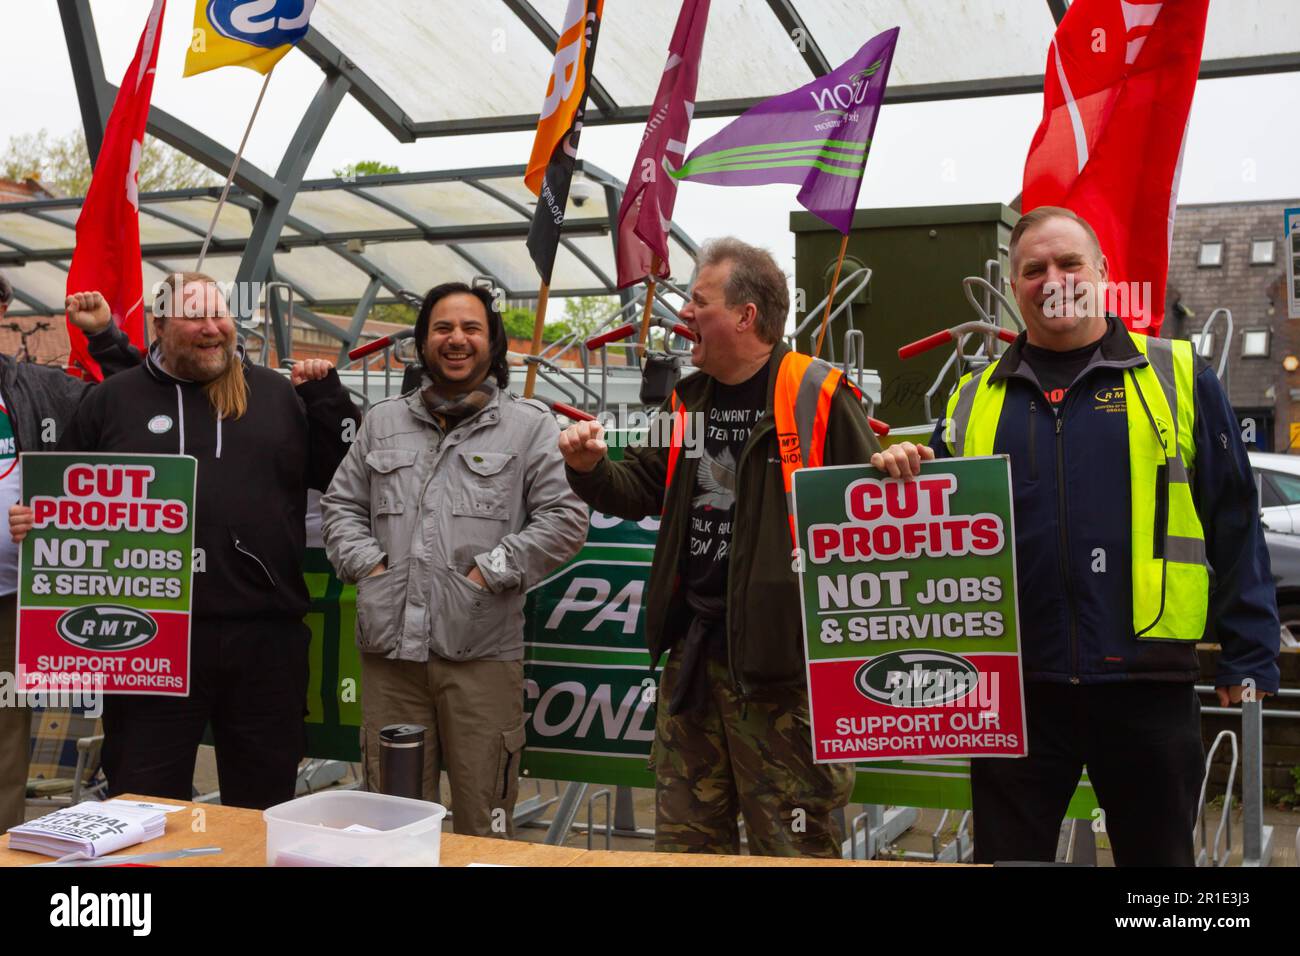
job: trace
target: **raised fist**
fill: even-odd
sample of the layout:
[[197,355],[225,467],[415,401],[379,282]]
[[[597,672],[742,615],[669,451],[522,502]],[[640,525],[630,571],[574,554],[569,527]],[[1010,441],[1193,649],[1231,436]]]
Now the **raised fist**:
[[575,424],[562,432],[559,441],[559,447],[567,465],[575,471],[584,473],[592,471],[607,454],[607,445],[603,438],[603,427],[599,422],[585,421]]
[[71,294],[66,297],[65,304],[68,319],[87,336],[93,335],[107,328],[111,320],[110,308],[104,296],[98,290]]

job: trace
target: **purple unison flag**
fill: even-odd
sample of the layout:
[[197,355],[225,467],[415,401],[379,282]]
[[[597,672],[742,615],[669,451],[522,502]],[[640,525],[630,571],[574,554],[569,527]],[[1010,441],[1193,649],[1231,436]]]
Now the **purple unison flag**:
[[623,288],[650,276],[653,255],[659,258],[658,278],[670,275],[667,234],[670,227],[677,191],[676,179],[661,174],[671,153],[679,163],[685,155],[688,132],[694,108],[700,56],[711,0],[684,0],[669,47],[669,54],[619,210],[617,255],[618,287]]
[[773,97],[752,108],[694,150],[680,169],[669,171],[674,178],[727,186],[788,183],[801,185],[797,198],[801,205],[846,235],[850,229],[872,136],[881,105],[899,31],[896,27],[869,40],[855,55],[830,73],[789,93]]

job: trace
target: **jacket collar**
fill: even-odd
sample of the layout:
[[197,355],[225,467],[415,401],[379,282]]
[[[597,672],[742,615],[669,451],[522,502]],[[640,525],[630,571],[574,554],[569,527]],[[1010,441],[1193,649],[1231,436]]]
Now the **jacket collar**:
[[[1125,368],[1147,365],[1147,360],[1133,342],[1129,332],[1116,316],[1108,314],[1106,330],[1098,346],[1080,376],[1095,367],[1103,366]],[[1017,375],[1024,358],[1024,347],[1027,343],[1027,332],[1022,331],[999,359],[989,379],[990,384],[1003,381]]]

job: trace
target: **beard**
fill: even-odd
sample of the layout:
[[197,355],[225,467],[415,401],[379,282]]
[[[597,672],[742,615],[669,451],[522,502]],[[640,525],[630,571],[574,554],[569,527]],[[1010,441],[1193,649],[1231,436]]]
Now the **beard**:
[[165,357],[173,375],[192,382],[205,383],[215,380],[225,373],[235,358],[234,338],[222,343],[220,349],[205,351],[191,346],[166,351]]

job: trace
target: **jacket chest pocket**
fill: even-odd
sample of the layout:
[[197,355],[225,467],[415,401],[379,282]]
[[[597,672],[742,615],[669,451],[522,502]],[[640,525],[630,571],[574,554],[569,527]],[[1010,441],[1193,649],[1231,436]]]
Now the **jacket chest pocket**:
[[378,449],[367,453],[365,460],[371,474],[372,515],[377,516],[401,516],[410,505],[409,500],[415,491],[410,486],[414,479],[413,467],[418,457],[418,451],[413,449]]
[[510,516],[510,501],[514,479],[514,453],[463,450],[456,453],[455,480],[452,490],[453,498],[453,514],[457,516],[502,520],[508,520]]

